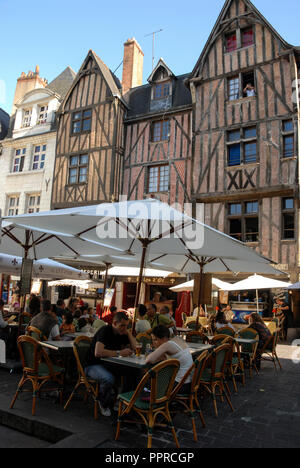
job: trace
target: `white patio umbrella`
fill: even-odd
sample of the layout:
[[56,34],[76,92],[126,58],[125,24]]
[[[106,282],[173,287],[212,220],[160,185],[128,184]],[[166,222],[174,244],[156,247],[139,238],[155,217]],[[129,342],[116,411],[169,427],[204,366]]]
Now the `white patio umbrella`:
[[257,312],[259,311],[259,300],[258,291],[265,289],[277,289],[288,288],[290,287],[290,283],[285,282],[267,278],[259,275],[255,275],[236,283],[232,286],[231,291],[256,290]]
[[[42,239],[49,234],[54,241],[64,236],[73,236],[77,241],[84,240],[91,242],[101,255],[106,254],[113,249],[115,255],[140,256],[140,272],[135,305],[136,307],[139,301],[144,267],[147,262],[158,268],[185,272],[190,268],[190,272],[203,274],[205,266],[215,261],[226,270],[232,271],[227,261],[234,260],[268,265],[271,261],[263,257],[237,240],[230,237],[156,200],[149,199],[139,201],[104,204],[96,206],[90,206],[4,218],[10,225],[4,234],[12,238],[14,228],[22,229],[28,234],[31,230],[40,231]],[[202,281],[199,292],[199,301],[202,294]]]
[[[169,289],[175,292],[190,292],[194,290],[194,280],[188,282],[169,288]],[[232,284],[224,282],[213,277],[212,282],[213,286],[221,290],[228,291],[229,291],[232,286]]]
[[296,282],[298,283],[292,284],[292,285],[288,287],[288,289],[293,290],[300,290],[300,282]]
[[[32,277],[38,279],[62,279],[68,277],[72,278],[73,280],[78,279],[87,279],[90,277],[86,274],[79,270],[65,265],[57,262],[50,259],[41,259],[43,260],[34,261],[33,266],[33,272]],[[0,273],[8,274],[9,275],[20,276],[21,272],[22,264],[22,258],[3,254],[0,254]]]
[[81,280],[67,279],[63,279],[65,280],[53,281],[48,282],[48,286],[52,287],[63,286],[71,286],[76,287],[87,290],[87,289],[96,288],[101,288],[103,287],[103,283],[98,283],[91,280]]

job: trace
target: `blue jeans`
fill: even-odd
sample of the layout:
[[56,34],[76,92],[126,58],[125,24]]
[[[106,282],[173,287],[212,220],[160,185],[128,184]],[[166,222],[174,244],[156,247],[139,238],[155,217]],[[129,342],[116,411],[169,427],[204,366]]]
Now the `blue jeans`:
[[91,379],[99,382],[99,400],[102,406],[106,408],[110,405],[111,401],[111,392],[116,380],[114,375],[110,372],[102,365],[92,365],[94,366],[89,366],[85,368],[85,372],[87,376]]

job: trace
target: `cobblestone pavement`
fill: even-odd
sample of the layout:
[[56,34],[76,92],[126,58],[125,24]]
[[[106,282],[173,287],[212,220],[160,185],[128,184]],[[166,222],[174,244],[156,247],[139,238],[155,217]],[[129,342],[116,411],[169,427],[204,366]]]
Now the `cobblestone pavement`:
[[[247,378],[246,388],[239,384],[239,393],[235,395],[232,388],[232,400],[235,410],[233,414],[227,404],[218,402],[219,418],[215,418],[210,398],[205,399],[204,414],[207,425],[207,429],[203,429],[197,420],[198,442],[193,441],[191,423],[188,416],[179,415],[175,417],[174,422],[181,448],[248,448],[252,447],[279,448],[295,448],[300,447],[300,396],[299,392],[300,372],[300,364],[293,363],[292,359],[293,353],[298,352],[300,359],[300,348],[293,348],[289,346],[279,346],[278,351],[283,367],[283,371],[275,371],[272,363],[263,363],[261,372],[259,376],[254,375],[253,379]],[[61,408],[50,400],[43,400],[38,403],[38,410],[36,418],[65,429],[80,436],[74,443],[74,447],[79,447],[84,438],[90,442],[89,430],[95,440],[94,447],[105,448],[142,448],[146,447],[147,438],[145,428],[140,425],[124,425],[119,441],[114,441],[115,425],[110,418],[99,418],[99,422],[92,419],[92,405],[89,409],[79,401],[74,401],[70,410],[64,413]],[[9,375],[7,371],[0,370],[0,409],[8,409],[10,400],[16,388],[20,375]],[[17,444],[15,433],[4,430],[0,425],[0,437],[2,441],[2,446],[12,447],[37,446],[39,442],[19,434]],[[170,449],[174,448],[174,442],[167,429],[154,429],[153,448],[163,448]],[[30,413],[30,395],[24,395],[17,404],[14,413],[28,417]],[[72,438],[68,443],[72,448]]]
[[[212,404],[207,400],[204,409],[207,428],[203,430],[199,421],[197,425],[198,435],[198,443],[193,442],[191,424],[188,417],[176,416],[174,422],[181,447],[194,448],[281,448],[295,448],[300,447],[300,395],[299,391],[300,373],[300,364],[294,364],[291,359],[292,355],[297,349],[289,346],[279,346],[278,353],[284,370],[275,372],[273,364],[264,362],[259,376],[254,376],[252,380],[248,377],[245,389],[239,384],[239,392],[236,396],[232,391],[232,402],[236,411],[232,413],[226,403],[218,403],[219,413],[219,419],[214,418]],[[106,448],[128,448],[132,447],[141,448],[146,446],[146,435],[143,429],[137,426],[132,427],[128,425],[123,428],[119,441],[105,442],[99,447]],[[153,448],[174,448],[174,443],[172,438],[166,430],[155,430],[153,441]],[[300,347],[298,354],[300,359]]]

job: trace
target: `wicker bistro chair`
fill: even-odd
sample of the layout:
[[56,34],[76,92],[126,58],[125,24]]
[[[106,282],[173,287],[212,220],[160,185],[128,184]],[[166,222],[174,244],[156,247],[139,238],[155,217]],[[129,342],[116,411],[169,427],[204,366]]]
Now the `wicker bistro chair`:
[[232,327],[226,327],[225,325],[225,327],[217,329],[215,334],[226,335],[234,338],[236,335],[236,331],[231,328]]
[[142,344],[142,354],[145,354],[146,350],[147,343],[148,344],[152,345],[152,339],[150,334],[146,333],[141,333],[137,335],[136,338],[137,341]]
[[208,338],[203,332],[199,331],[200,332],[194,331],[190,331],[192,332],[188,332],[186,336],[186,342],[191,343],[200,343],[205,344],[209,342],[209,340]]
[[[180,364],[178,360],[167,360],[158,364],[147,372],[140,382],[136,390],[118,395],[119,403],[118,420],[115,440],[119,440],[121,424],[132,411],[138,414],[148,429],[148,448],[152,448],[152,441],[153,429],[156,423],[156,419],[159,414],[163,416],[167,421],[168,425],[171,429],[175,443],[177,448],[179,448],[179,444],[169,410],[169,404],[172,391],[174,387],[175,380]],[[143,398],[141,394],[150,380],[150,386],[149,401]]]
[[[197,324],[196,320],[194,321],[190,321],[186,324],[187,328],[188,328],[195,331],[196,329]],[[199,323],[199,327],[201,327],[200,322]]]
[[[226,372],[228,376],[232,379],[233,385],[236,393],[238,393],[238,389],[236,381],[236,376],[241,376],[243,386],[245,386],[245,369],[243,360],[241,354],[240,347],[236,340],[230,336],[224,335],[217,335],[210,340],[211,344],[218,346],[222,344],[229,344],[231,347],[230,353],[228,357],[228,361],[226,365]],[[229,388],[227,389],[230,394]],[[225,383],[226,386],[226,380]]]
[[246,339],[257,340],[257,342],[252,344],[242,344],[241,347],[241,355],[244,360],[246,359],[249,360],[249,374],[252,379],[253,375],[252,369],[254,368],[258,376],[259,372],[257,368],[256,362],[258,343],[259,345],[259,336],[255,329],[247,328],[245,329],[240,331],[239,333],[239,337],[243,339]]
[[282,366],[278,357],[276,349],[278,342],[278,332],[275,332],[269,339],[266,343],[264,347],[260,350],[261,357],[263,361],[266,361],[273,362],[275,369],[276,371],[277,369],[276,363],[278,363],[280,368],[280,370],[282,370]]
[[35,339],[29,336],[20,336],[18,339],[18,346],[23,368],[23,375],[18,385],[18,388],[11,404],[10,409],[13,408],[20,392],[22,392],[23,386],[29,381],[32,385],[33,398],[32,409],[32,415],[35,415],[37,395],[44,391],[48,391],[43,388],[48,382],[54,382],[58,384],[58,388],[51,388],[51,391],[58,390],[60,395],[60,402],[62,405],[62,395],[64,380],[64,369],[54,365],[53,364],[45,351]]
[[73,350],[77,366],[78,375],[78,379],[76,384],[66,404],[65,403],[64,411],[67,410],[74,396],[78,391],[83,385],[84,389],[84,396],[86,400],[89,395],[93,397],[94,403],[94,419],[97,420],[98,418],[98,410],[99,406],[98,402],[99,392],[99,382],[91,379],[87,377],[84,370],[87,357],[89,353],[92,339],[85,336],[79,336],[74,342],[73,346]]
[[[202,410],[199,401],[199,389],[200,383],[202,376],[205,362],[209,355],[209,351],[206,351],[201,354],[186,373],[182,379],[178,384],[173,391],[171,395],[171,403],[177,403],[185,408],[185,413],[188,413],[190,415],[192,422],[194,442],[198,441],[197,435],[195,417],[195,413],[199,411],[200,420],[204,429],[206,426]],[[185,394],[181,392],[182,388],[186,381],[192,374],[191,390],[189,394]],[[182,414],[181,410],[175,410],[174,413],[178,413]],[[173,412],[171,404],[171,415]]]
[[[216,396],[220,396],[222,401],[224,401],[224,395],[226,399],[228,404],[234,413],[234,409],[227,389],[226,391],[225,386],[225,371],[226,367],[230,354],[231,350],[231,346],[228,344],[223,344],[216,348],[205,361],[205,365],[203,371],[199,385],[200,385],[200,389],[207,391],[212,396],[213,400],[214,410],[216,417],[218,417],[218,410],[217,405]],[[220,391],[220,394],[216,394],[216,390],[218,387]]]
[[47,341],[47,338],[44,336],[43,335],[42,331],[37,328],[32,326],[28,326],[26,330],[26,335],[27,335],[33,338],[38,341]]

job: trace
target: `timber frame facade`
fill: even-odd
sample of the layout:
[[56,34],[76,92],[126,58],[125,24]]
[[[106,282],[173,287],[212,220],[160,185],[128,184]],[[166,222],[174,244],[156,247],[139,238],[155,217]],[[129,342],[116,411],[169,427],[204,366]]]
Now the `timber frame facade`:
[[148,84],[130,89],[123,94],[121,84],[94,52],[90,51],[59,111],[56,160],[52,196],[52,209],[99,203],[118,199],[122,193],[132,200],[154,197],[171,204],[202,203],[205,207],[205,223],[241,240],[278,264],[278,268],[291,275],[291,281],[298,281],[300,272],[299,249],[299,85],[300,49],[289,44],[280,36],[249,0],[226,0],[215,25],[196,65],[190,74],[175,76],[161,58],[148,80]]
[[[299,144],[299,120],[298,73],[300,61],[299,50],[286,43],[259,12],[249,0],[227,0],[189,80],[193,103],[193,133],[192,196],[195,202],[205,204],[205,222],[213,227],[237,237],[279,264],[295,281],[299,281],[299,231],[298,227],[299,195],[299,175],[298,166]],[[250,90],[245,89],[251,83]]]
[[101,60],[93,51],[89,52],[75,80],[58,112],[58,124],[56,157],[52,196],[52,209],[62,208],[101,203],[118,199],[120,192],[123,154],[123,122],[126,106],[121,97],[120,84],[116,78]]

